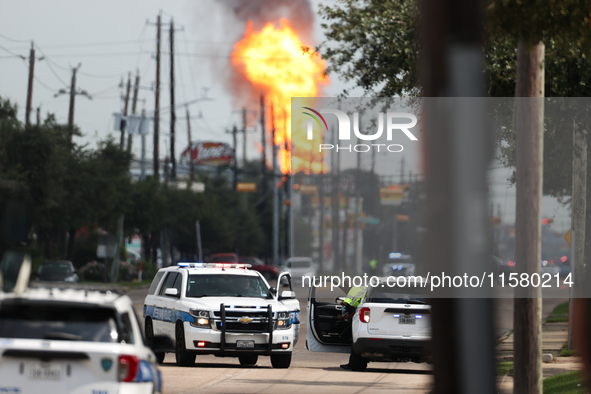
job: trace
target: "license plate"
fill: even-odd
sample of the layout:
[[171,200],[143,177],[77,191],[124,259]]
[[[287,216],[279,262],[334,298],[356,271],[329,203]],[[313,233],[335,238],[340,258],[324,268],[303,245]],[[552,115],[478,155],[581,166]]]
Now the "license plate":
[[237,348],[240,349],[254,349],[255,342],[253,341],[242,340],[238,340],[237,343]]
[[414,317],[409,317],[401,316],[399,319],[399,324],[412,324],[412,325],[416,324],[416,318]]
[[29,365],[29,372],[28,377],[32,380],[49,380],[56,381],[61,379],[61,367],[59,364],[45,363],[33,363]]

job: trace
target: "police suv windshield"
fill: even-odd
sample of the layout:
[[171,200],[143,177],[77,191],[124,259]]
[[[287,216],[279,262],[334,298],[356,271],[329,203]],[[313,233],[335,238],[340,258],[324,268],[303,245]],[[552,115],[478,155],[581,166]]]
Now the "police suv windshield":
[[250,297],[257,298],[272,299],[272,295],[262,279],[257,276],[217,274],[213,275],[189,275],[187,286],[186,296],[198,298],[203,297]]

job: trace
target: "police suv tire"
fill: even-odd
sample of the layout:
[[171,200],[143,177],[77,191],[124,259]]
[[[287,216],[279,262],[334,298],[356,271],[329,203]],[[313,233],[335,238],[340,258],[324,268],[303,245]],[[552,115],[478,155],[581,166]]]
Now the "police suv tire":
[[290,368],[289,367],[291,362],[292,354],[290,351],[289,353],[271,354],[270,358],[273,368],[284,369]]
[[245,354],[247,355],[242,355],[238,357],[240,364],[244,366],[255,366],[258,360],[258,355],[256,354]]
[[353,349],[351,349],[350,366],[352,371],[361,372],[367,370],[368,360],[355,353]]
[[177,322],[175,332],[175,337],[176,341],[175,348],[175,356],[177,365],[182,366],[194,366],[196,354],[187,351],[185,347],[185,341],[184,328],[181,322]]
[[[154,338],[153,325],[151,319],[146,319],[145,324],[145,331],[146,345],[151,348],[153,347]],[[165,352],[154,352],[157,360],[158,364],[162,364],[164,360],[165,356]]]

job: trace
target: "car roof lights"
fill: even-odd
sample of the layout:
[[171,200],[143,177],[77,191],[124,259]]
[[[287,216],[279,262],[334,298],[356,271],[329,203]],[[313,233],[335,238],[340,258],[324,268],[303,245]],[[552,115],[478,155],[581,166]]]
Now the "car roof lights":
[[179,262],[176,266],[187,268],[223,268],[221,269],[230,268],[236,268],[247,269],[251,267],[251,264],[247,264],[213,263],[189,262]]

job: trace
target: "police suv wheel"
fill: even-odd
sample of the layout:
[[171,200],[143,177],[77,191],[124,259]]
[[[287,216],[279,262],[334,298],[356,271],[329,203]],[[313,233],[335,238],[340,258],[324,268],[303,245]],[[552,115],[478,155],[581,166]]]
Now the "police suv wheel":
[[185,340],[184,329],[182,323],[177,323],[176,328],[176,336],[175,353],[176,361],[177,365],[182,366],[190,366],[194,365],[196,354],[188,352],[185,347]]
[[284,369],[289,368],[291,361],[292,354],[291,353],[273,354],[270,357],[273,368]]
[[249,354],[247,355],[242,355],[238,357],[239,359],[240,364],[244,366],[255,366],[258,360],[258,355],[256,354]]
[[[145,324],[145,331],[146,345],[151,348],[153,347],[154,342],[154,338],[153,327],[151,319],[146,319]],[[154,352],[157,360],[158,364],[162,364],[164,360],[165,356],[165,352]]]

